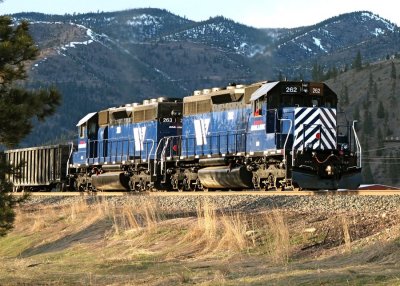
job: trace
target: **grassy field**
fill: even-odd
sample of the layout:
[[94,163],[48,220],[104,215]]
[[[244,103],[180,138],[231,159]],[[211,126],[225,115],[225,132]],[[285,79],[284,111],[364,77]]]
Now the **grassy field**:
[[24,206],[19,209],[14,230],[7,236],[0,239],[0,285],[231,285],[400,285],[400,213],[363,214],[347,213],[301,213],[293,211],[269,210],[247,213],[239,213],[232,211],[219,212],[216,207],[206,201],[199,202],[196,213],[182,213],[164,211],[150,200],[143,204],[116,205],[103,200],[89,206],[85,201],[72,205],[56,206],[36,205]]

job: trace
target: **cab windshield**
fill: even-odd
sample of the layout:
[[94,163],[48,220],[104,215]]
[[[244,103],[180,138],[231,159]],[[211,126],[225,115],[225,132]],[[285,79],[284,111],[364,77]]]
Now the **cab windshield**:
[[275,97],[273,96],[268,98],[268,104],[269,108],[295,107],[321,107],[336,108],[336,102],[334,98],[323,97],[319,96],[312,96],[306,95],[308,96],[298,95],[283,95],[280,97]]

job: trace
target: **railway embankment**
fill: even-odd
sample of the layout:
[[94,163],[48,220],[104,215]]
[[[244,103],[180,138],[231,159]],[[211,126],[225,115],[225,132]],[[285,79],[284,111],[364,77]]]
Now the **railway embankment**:
[[184,193],[108,194],[85,195],[67,194],[34,194],[22,205],[18,207],[15,227],[6,237],[0,238],[0,285],[143,285],[185,285],[189,284],[218,285],[397,285],[400,274],[400,195],[367,195],[345,194],[307,195],[302,192],[276,195],[257,193],[216,192],[209,194]]
[[153,193],[140,195],[106,196],[97,195],[87,196],[47,196],[46,194],[33,196],[24,204],[31,205],[39,204],[52,205],[65,205],[77,203],[83,200],[89,204],[93,204],[103,200],[116,205],[128,205],[132,203],[140,204],[150,202],[156,205],[161,210],[171,212],[196,212],[200,204],[206,202],[212,204],[218,211],[232,210],[241,212],[271,210],[277,209],[298,212],[327,212],[331,211],[340,212],[390,212],[399,209],[400,205],[400,195],[358,195],[354,194],[344,195],[314,195],[310,196],[304,195],[299,196],[287,195],[275,195],[267,196],[235,193],[225,194],[214,194],[207,196],[203,194],[196,195],[191,193],[187,195],[183,194],[171,195]]

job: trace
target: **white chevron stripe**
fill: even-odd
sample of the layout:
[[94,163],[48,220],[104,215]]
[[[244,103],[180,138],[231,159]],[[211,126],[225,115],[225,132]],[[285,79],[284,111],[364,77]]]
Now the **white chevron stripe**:
[[[325,149],[324,145],[329,149],[336,149],[336,110],[328,108],[295,108],[295,125],[304,120],[301,125],[294,129],[294,134],[296,139],[294,143],[295,149],[303,150],[303,147],[312,142],[316,139],[316,135],[319,131],[321,136],[320,140],[316,141],[313,146],[314,149],[318,148]],[[312,122],[314,125],[306,126]],[[317,130],[313,130],[319,126],[321,127]],[[297,117],[301,110],[303,112]],[[305,140],[306,137],[310,137]]]
[[[324,141],[327,147],[328,145],[330,149],[334,149],[336,145],[336,118],[333,117],[329,109],[325,108],[323,113],[321,111],[320,118],[324,123],[325,121],[326,128],[324,125],[323,130],[322,135],[321,133],[321,138],[325,140],[326,141]],[[336,114],[336,110],[334,110],[335,115]],[[326,115],[327,116],[329,117],[327,119]]]
[[[336,131],[333,131],[333,128],[330,128],[330,130],[325,127],[323,127],[322,130],[322,134],[321,134],[323,138],[326,138],[326,140],[329,140],[331,146],[332,143],[336,143]],[[331,134],[329,133],[332,132],[334,137],[333,138]]]
[[325,108],[328,118],[329,116],[330,121],[334,123],[335,125],[336,123],[336,110],[334,110],[334,115],[332,115],[330,111],[328,110],[330,109]]
[[311,108],[307,108],[307,110],[302,113],[298,119],[296,116],[296,121],[294,122],[299,122],[303,120],[303,118],[308,118],[301,124],[304,125],[310,124],[311,121],[315,119],[315,117],[319,116],[319,114],[318,109]]
[[325,108],[325,113],[321,112],[320,115],[320,117],[328,124],[326,125],[330,125],[331,128],[335,128],[337,126],[332,126],[332,124],[336,125],[336,112],[334,117],[330,112],[330,111]]

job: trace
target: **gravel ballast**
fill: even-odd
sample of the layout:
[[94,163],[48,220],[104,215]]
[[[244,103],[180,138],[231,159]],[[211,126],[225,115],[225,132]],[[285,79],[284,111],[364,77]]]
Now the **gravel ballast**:
[[65,205],[77,203],[83,200],[90,204],[100,201],[106,201],[118,205],[123,205],[127,204],[138,205],[148,202],[153,203],[163,211],[196,212],[198,205],[207,202],[220,210],[233,211],[254,211],[278,209],[293,211],[306,212],[348,211],[355,212],[385,212],[396,211],[400,206],[400,195],[382,196],[337,195],[319,196],[287,196],[283,195],[275,196],[265,196],[236,194],[226,195],[215,195],[210,196],[198,195],[189,195],[169,196],[153,194],[151,196],[145,195],[109,196],[106,197],[100,196],[32,196],[24,205],[30,206],[39,204],[52,205]]

